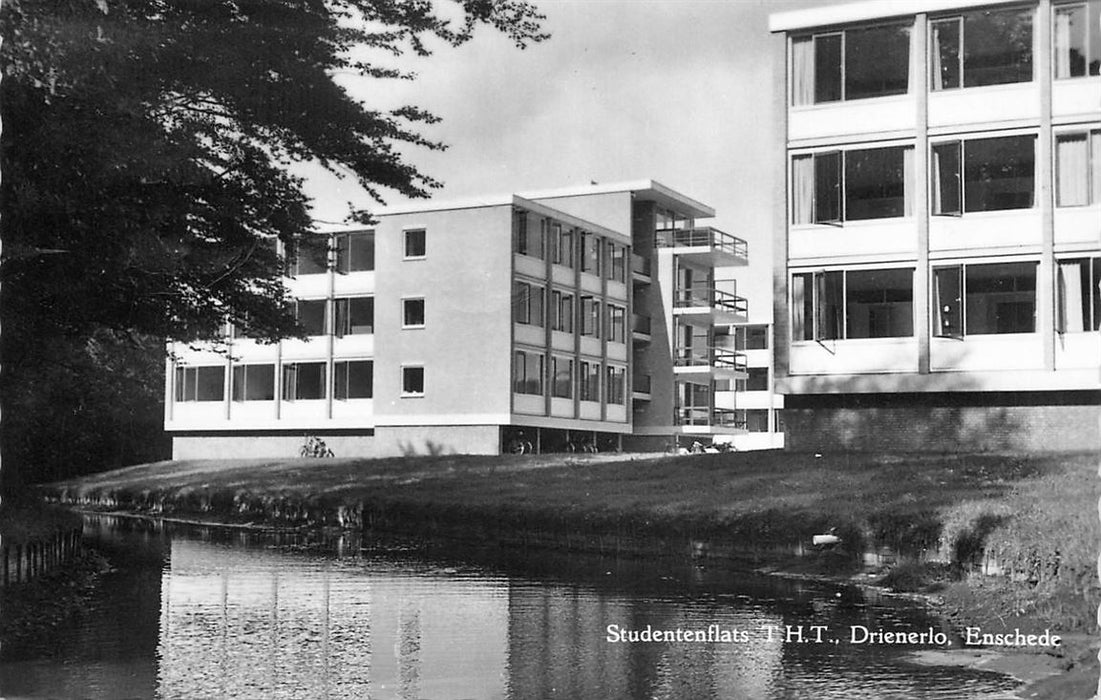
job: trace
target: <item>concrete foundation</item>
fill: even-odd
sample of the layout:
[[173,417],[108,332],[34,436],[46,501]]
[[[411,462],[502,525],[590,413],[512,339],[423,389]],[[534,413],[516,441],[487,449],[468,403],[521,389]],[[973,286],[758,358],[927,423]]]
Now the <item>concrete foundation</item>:
[[[306,441],[306,436],[299,432],[285,434],[178,434],[173,436],[173,460],[198,459],[296,458],[300,456],[300,450]],[[332,452],[335,457],[377,457],[375,435],[351,435],[318,433],[309,433],[318,436]]]
[[463,425],[459,426],[422,426],[378,427],[375,433],[376,456],[381,457],[424,455],[470,454],[495,455],[500,453],[500,427],[496,425]]

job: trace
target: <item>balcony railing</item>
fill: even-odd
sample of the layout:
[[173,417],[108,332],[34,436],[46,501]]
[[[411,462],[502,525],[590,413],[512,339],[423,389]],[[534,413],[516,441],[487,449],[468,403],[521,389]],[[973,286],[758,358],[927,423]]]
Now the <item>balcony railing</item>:
[[709,248],[741,258],[748,258],[748,245],[745,240],[710,227],[699,227],[690,229],[660,229],[655,232],[655,247],[677,248],[690,247],[695,248],[704,247]]
[[680,308],[693,307],[708,307],[727,311],[739,314],[746,314],[748,310],[747,299],[706,285],[695,285],[691,287],[677,289],[675,297],[675,306]]
[[745,420],[740,420],[736,410],[730,409],[712,409],[705,407],[693,407],[683,408],[676,409],[677,425],[722,427],[727,428],[744,429],[746,425]]
[[632,253],[632,272],[648,277],[652,276],[652,262],[651,258],[642,256],[638,254]]
[[650,316],[636,313],[632,315],[632,332],[647,335],[651,335],[652,324],[652,320]]
[[679,348],[676,353],[675,366],[682,367],[690,367],[703,366],[734,370],[743,372],[747,371],[747,360],[744,354],[722,347],[710,347]]

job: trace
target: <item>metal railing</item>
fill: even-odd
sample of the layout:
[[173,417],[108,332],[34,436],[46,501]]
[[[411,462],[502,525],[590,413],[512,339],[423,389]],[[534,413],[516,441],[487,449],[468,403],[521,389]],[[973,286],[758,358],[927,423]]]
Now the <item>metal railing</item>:
[[680,308],[691,307],[709,307],[728,311],[740,314],[748,314],[748,304],[745,298],[705,285],[694,285],[690,287],[677,289],[675,295],[675,306]]
[[744,354],[722,347],[704,347],[678,348],[675,359],[675,365],[680,367],[693,366],[704,366],[743,371],[747,371],[747,359]]
[[686,247],[706,247],[742,258],[748,258],[748,245],[745,240],[710,227],[698,227],[689,229],[660,229],[655,232],[655,247],[679,248]]
[[733,409],[711,409],[707,407],[681,407],[676,410],[677,425],[704,426],[731,428],[740,428],[744,429],[746,424],[744,419],[739,420],[737,411]]

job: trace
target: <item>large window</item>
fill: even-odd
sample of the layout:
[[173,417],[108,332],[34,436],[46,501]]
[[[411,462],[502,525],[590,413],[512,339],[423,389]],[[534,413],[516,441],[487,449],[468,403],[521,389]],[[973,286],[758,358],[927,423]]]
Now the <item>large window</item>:
[[793,340],[827,340],[895,337],[909,337],[913,335],[913,268],[891,269],[832,271],[795,274],[792,279]]
[[1101,258],[1094,257],[1059,261],[1057,272],[1057,330],[1061,333],[1074,333],[1101,329]]
[[591,233],[581,233],[581,271],[595,274],[599,274],[600,264],[601,238]]
[[224,385],[225,369],[221,366],[211,366],[209,367],[177,367],[175,377],[175,399],[179,402],[206,401],[220,401],[224,399]]
[[544,318],[544,288],[524,282],[516,281],[514,285],[513,295],[514,299],[513,306],[515,323],[543,326]]
[[899,217],[911,215],[913,187],[913,147],[895,147],[827,152],[794,156],[792,163],[792,178],[793,224],[823,223]]
[[939,336],[960,337],[964,335],[1030,333],[1035,332],[1036,290],[1036,263],[1009,263],[956,265],[933,268],[934,314],[933,333]]
[[298,239],[286,246],[284,262],[285,274],[291,277],[310,274],[318,274],[327,272],[328,266],[328,237],[319,235],[312,235],[306,238]]
[[569,333],[573,333],[574,325],[574,299],[573,295],[562,291],[554,290],[552,296],[553,330]]
[[420,259],[426,257],[426,231],[423,229],[404,230],[404,259]]
[[624,405],[626,392],[626,369],[622,367],[607,366],[607,404]]
[[617,305],[607,304],[608,316],[607,341],[617,343],[625,343],[625,317],[626,309]]
[[516,351],[514,367],[514,389],[515,393],[539,395],[543,394],[544,354],[527,351]]
[[1032,9],[1012,8],[1014,9],[978,10],[955,17],[935,20],[931,24],[931,49],[932,85],[934,90],[1025,82],[1032,81]]
[[624,283],[626,279],[626,265],[627,247],[609,241],[607,249],[607,268],[606,275],[609,280]]
[[1054,66],[1055,78],[1059,79],[1099,75],[1101,71],[1101,0],[1088,1],[1054,6]]
[[574,363],[572,359],[554,356],[552,358],[552,396],[559,398],[573,398],[573,369]]
[[334,363],[334,398],[340,400],[373,398],[373,360],[357,360],[355,361],[338,361]]
[[326,364],[321,362],[283,364],[283,385],[282,398],[287,401],[324,399],[326,395]]
[[515,209],[513,220],[513,248],[516,253],[541,259],[545,256],[544,237],[545,219],[535,217],[525,210]]
[[769,369],[766,367],[751,367],[747,369],[747,376],[744,387],[746,391],[767,391],[769,383]]
[[600,364],[596,362],[581,361],[580,364],[580,399],[584,401],[600,401]]
[[552,248],[552,262],[570,268],[574,267],[574,234],[572,229],[565,228],[560,222],[552,222],[550,226],[550,240]]
[[735,350],[752,350],[767,349],[769,346],[769,339],[768,326],[762,325],[753,325],[749,326],[739,326],[734,328],[735,342]]
[[599,337],[600,333],[600,301],[590,296],[581,296],[581,334],[588,336]]
[[371,232],[350,233],[338,234],[335,241],[336,255],[336,271],[343,274],[364,271],[373,271],[375,267],[375,234]]
[[1069,132],[1056,134],[1056,206],[1077,206],[1101,203],[1101,129],[1087,132]]
[[936,215],[957,215],[961,213],[1031,208],[1034,203],[1035,181],[1035,135],[1020,135],[995,138],[940,142],[932,145],[932,212]]
[[334,334],[339,337],[348,335],[367,334],[372,334],[374,325],[374,297],[351,297],[349,298],[338,298],[334,300],[334,309],[335,325]]
[[850,29],[840,32],[794,38],[792,42],[792,102],[796,105],[804,105],[908,93],[910,26],[901,24]]
[[253,364],[251,365],[234,365],[232,371],[232,401],[265,401],[274,400],[275,392],[275,364]]
[[295,318],[303,328],[307,336],[317,336],[326,334],[326,316],[327,300],[298,300],[295,304]]

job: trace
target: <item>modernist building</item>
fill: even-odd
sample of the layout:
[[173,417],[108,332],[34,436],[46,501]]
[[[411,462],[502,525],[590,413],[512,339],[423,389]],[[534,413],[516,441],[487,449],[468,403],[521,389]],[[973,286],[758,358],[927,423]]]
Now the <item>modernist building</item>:
[[744,379],[717,383],[716,404],[720,408],[733,410],[736,424],[744,427],[744,432],[718,438],[717,442],[730,442],[738,452],[767,449],[781,449],[785,447],[783,417],[784,397],[776,392],[775,375],[773,361],[771,324],[751,323],[730,327],[725,335],[719,336],[721,342],[745,357],[747,374]]
[[715,215],[712,209],[653,181],[530,193],[471,202],[433,203],[381,212],[376,227],[320,232],[322,255],[285,255],[298,317],[310,339],[267,344],[231,336],[227,355],[177,344],[167,375],[166,429],[174,435],[174,458],[209,456],[286,456],[295,454],[307,435],[318,435],[338,456],[600,449],[663,449],[683,435],[704,441],[743,430],[731,401],[716,402],[715,382],[747,380],[745,355],[721,340],[730,324],[746,322],[746,300],[716,288],[714,267],[746,265],[748,252],[742,240],[696,222]]
[[771,15],[776,73],[777,152],[784,174],[776,197],[774,263],[776,369],[786,401],[787,445],[798,448],[1097,447],[1101,306],[1101,1],[993,2],[989,0],[900,0],[859,3]]

